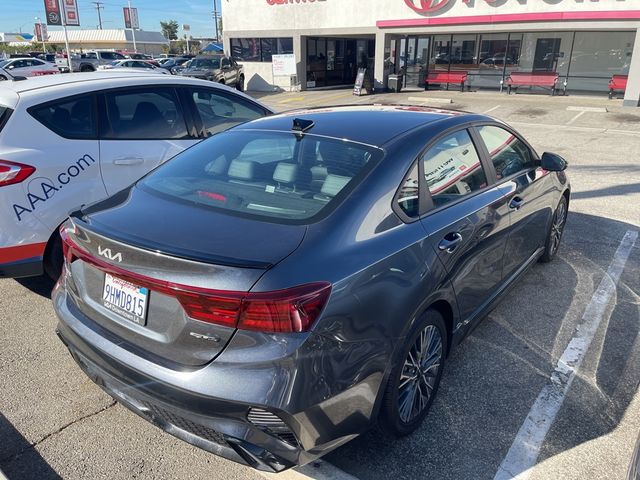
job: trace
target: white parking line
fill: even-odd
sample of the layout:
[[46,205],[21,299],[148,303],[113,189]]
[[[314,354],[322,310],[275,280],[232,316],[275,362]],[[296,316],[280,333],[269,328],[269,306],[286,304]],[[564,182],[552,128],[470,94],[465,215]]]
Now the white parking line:
[[638,232],[629,230],[624,236],[603,279],[600,283],[585,311],[573,337],[560,358],[554,371],[538,396],[495,475],[494,480],[504,480],[511,479],[524,480],[528,478],[537,461],[541,446],[559,411],[566,395],[590,345],[610,302],[616,291],[616,286],[638,236]]
[[317,460],[312,463],[276,474],[259,471],[262,476],[271,480],[358,480],[358,478],[341,470],[328,462],[321,460]]
[[572,124],[579,118],[587,112],[585,111],[581,111],[578,113],[567,122],[567,125],[571,125]]
[[489,109],[481,113],[486,114],[487,114],[491,112],[496,110],[501,107],[501,105],[497,105]]

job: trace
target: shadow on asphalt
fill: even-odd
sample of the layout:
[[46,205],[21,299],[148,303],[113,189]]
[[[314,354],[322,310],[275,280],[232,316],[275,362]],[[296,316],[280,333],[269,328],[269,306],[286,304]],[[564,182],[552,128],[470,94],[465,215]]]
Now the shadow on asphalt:
[[33,447],[14,427],[0,412],[0,468],[5,475],[10,480],[27,479],[50,480],[56,480],[62,478],[39,454]]
[[[447,479],[492,479],[535,400],[580,322],[586,306],[606,271],[626,230],[640,230],[637,226],[585,214],[571,213],[559,257],[549,264],[536,265],[525,274],[491,314],[452,353],[448,360],[440,390],[429,414],[420,429],[408,437],[395,440],[376,427],[328,455],[326,460],[357,477],[375,480],[428,478]],[[640,355],[638,295],[640,288],[640,248],[637,244],[630,256],[613,299],[561,409],[540,453],[539,462],[611,432],[620,422],[634,396],[640,380]]]
[[16,281],[29,290],[34,293],[46,298],[51,298],[51,292],[56,283],[50,277],[46,275],[41,275],[43,276],[16,279]]

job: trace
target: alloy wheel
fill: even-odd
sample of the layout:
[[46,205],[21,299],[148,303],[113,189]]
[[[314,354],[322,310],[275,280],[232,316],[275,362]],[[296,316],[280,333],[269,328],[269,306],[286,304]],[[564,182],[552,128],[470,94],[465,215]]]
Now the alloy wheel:
[[409,423],[419,416],[428,406],[436,385],[438,374],[441,367],[443,354],[443,346],[442,337],[437,327],[433,325],[427,325],[420,333],[407,355],[400,376],[398,399],[399,418],[405,423]]
[[551,229],[550,234],[550,252],[553,256],[559,247],[567,214],[566,201],[561,201],[558,206]]

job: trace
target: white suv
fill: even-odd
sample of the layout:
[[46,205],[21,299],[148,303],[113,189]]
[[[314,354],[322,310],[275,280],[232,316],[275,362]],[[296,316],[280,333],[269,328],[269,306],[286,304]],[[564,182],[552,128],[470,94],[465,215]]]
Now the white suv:
[[128,73],[89,73],[61,75],[0,83],[0,278],[40,275],[45,271],[54,278],[59,274],[62,258],[58,228],[71,211],[117,193],[157,166],[205,137],[240,123],[270,114],[270,110],[246,95],[219,84],[174,76]]

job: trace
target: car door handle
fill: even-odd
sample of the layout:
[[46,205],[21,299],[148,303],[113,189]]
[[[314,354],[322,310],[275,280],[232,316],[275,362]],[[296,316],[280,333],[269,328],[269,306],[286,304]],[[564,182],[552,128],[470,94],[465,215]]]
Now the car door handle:
[[446,251],[448,253],[452,253],[463,240],[462,234],[456,232],[449,233],[442,239],[438,245],[438,249],[442,251]]
[[119,157],[121,158],[116,158],[113,163],[116,165],[138,165],[143,163],[145,158],[141,157]]
[[524,205],[525,201],[521,197],[517,196],[511,200],[509,204],[509,208],[513,209],[518,210]]

